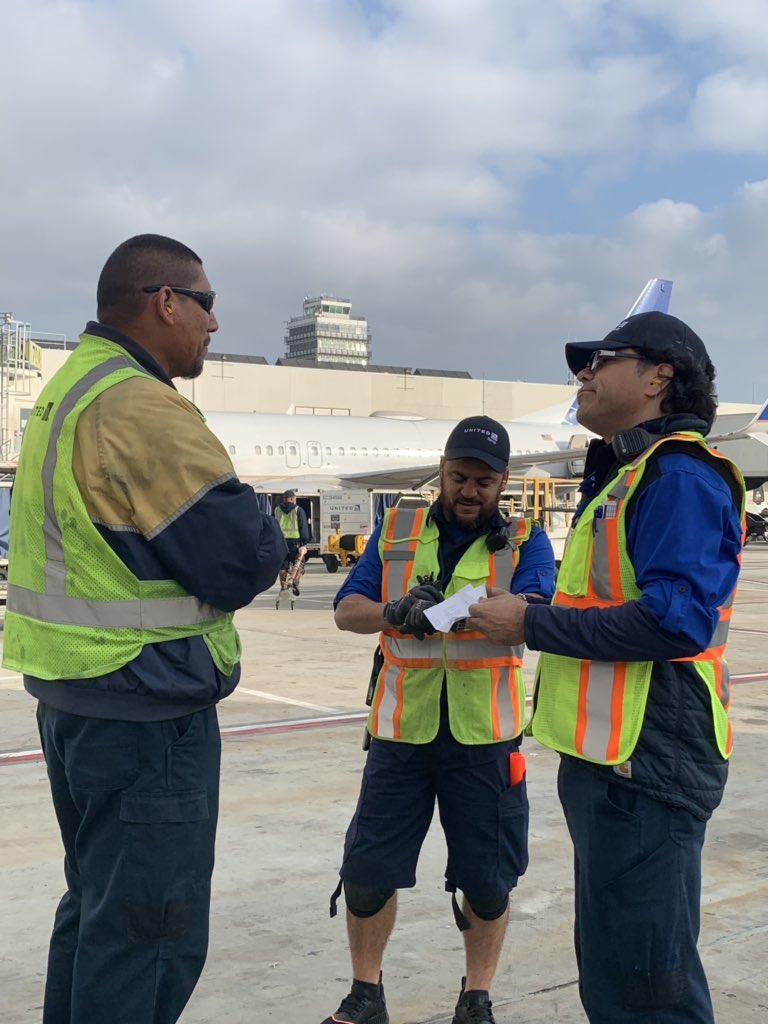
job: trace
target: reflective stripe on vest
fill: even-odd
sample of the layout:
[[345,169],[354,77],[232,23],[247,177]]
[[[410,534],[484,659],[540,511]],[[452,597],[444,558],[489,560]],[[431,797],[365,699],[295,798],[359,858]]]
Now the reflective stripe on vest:
[[[518,735],[522,729],[525,695],[521,672],[523,645],[514,648],[491,644],[483,634],[476,632],[433,634],[422,641],[394,630],[385,630],[379,639],[385,660],[379,676],[369,721],[370,733],[380,738],[403,739],[402,721],[406,700],[415,703],[430,688],[433,711],[439,716],[437,704],[444,674],[448,677],[449,710],[456,705],[457,719],[462,716],[461,699],[453,694],[453,683],[456,673],[462,672],[465,686],[487,695],[487,735],[470,742],[491,742]],[[380,546],[382,561],[382,601],[395,600],[414,586],[413,572],[417,557],[432,558],[432,578],[439,573],[437,525],[429,522],[427,509],[389,509],[382,531]],[[483,563],[482,580],[508,591],[519,559],[519,546],[530,536],[531,520],[519,520],[509,547],[491,554],[485,546],[485,538],[481,538]],[[456,566],[455,577],[462,578],[460,571],[465,558],[474,566],[478,557],[475,541]],[[446,589],[448,595],[458,589],[453,578]],[[474,672],[479,676],[474,684],[465,674]],[[454,735],[461,727],[452,720]],[[437,731],[434,714],[429,720]],[[409,674],[415,676],[408,687]]]
[[62,532],[55,509],[53,484],[57,458],[57,445],[64,421],[78,403],[96,383],[115,372],[124,369],[136,370],[136,363],[124,357],[115,357],[93,368],[66,393],[55,412],[50,431],[48,445],[43,461],[42,476],[45,513],[43,528],[45,551],[45,593],[39,593],[11,583],[8,588],[7,607],[11,611],[47,622],[103,628],[135,628],[156,629],[198,624],[218,619],[226,613],[190,595],[170,598],[114,601],[98,601],[67,595]]
[[212,621],[225,614],[218,609],[195,598],[185,596],[152,600],[95,601],[58,594],[52,595],[41,594],[11,583],[8,587],[7,606],[11,611],[42,621],[67,625],[116,629],[132,628],[139,629],[156,629],[177,627]]
[[[599,662],[542,654],[538,666],[531,733],[544,744],[597,763],[615,764],[629,759],[642,727],[652,668],[652,662]],[[649,457],[660,445],[672,440],[705,445],[697,435],[677,434],[656,441],[631,465],[623,469],[617,479],[608,483],[584,510],[566,546],[553,604],[579,609],[614,607],[641,597],[626,547],[625,515],[628,500],[639,484]],[[716,735],[721,753],[727,758],[731,748],[731,728],[725,715],[729,702],[729,675],[723,658],[735,591],[719,610],[719,621],[709,647],[694,657],[674,660],[691,661],[711,694]],[[738,471],[727,461],[738,481]],[[712,457],[724,458],[711,450]],[[586,547],[591,532],[591,546]]]
[[393,508],[388,511],[385,524],[382,576],[382,598],[385,602],[405,595],[411,588],[410,581],[417,544],[429,509],[423,508],[408,510]]

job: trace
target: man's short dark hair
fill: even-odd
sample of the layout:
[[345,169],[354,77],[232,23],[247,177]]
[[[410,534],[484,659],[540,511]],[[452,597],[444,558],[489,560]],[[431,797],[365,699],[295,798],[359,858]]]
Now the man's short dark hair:
[[107,260],[100,275],[97,287],[97,317],[100,322],[123,322],[131,320],[140,314],[147,300],[142,288],[149,285],[176,285],[182,287],[191,287],[203,262],[196,253],[184,244],[166,236],[151,234],[144,234],[130,238],[117,247]]
[[705,365],[695,361],[691,355],[678,349],[666,349],[646,353],[640,350],[640,354],[646,357],[644,362],[638,364],[638,372],[642,373],[649,366],[668,363],[674,368],[674,375],[664,388],[660,407],[663,414],[689,413],[705,421],[710,429],[716,415],[717,398],[714,386],[715,369],[711,361],[707,357]]

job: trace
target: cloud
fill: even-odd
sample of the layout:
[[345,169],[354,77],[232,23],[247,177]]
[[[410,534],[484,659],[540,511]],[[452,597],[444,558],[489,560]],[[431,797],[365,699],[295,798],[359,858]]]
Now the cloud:
[[768,153],[768,76],[742,71],[736,68],[729,68],[707,78],[699,84],[690,117],[694,141],[699,147],[744,152]]
[[[0,306],[42,330],[76,333],[94,309],[95,282],[104,259],[119,241],[142,230],[172,234],[199,250],[220,297],[218,349],[281,356],[284,321],[299,312],[303,295],[334,291],[354,300],[354,311],[369,315],[377,362],[465,368],[478,375],[563,381],[560,345],[569,334],[588,337],[615,324],[650,275],[674,277],[673,307],[683,315],[707,314],[701,334],[723,348],[736,323],[741,345],[760,346],[753,313],[762,294],[758,268],[765,265],[765,187],[739,172],[738,159],[765,146],[766,81],[757,60],[768,37],[768,15],[756,4],[751,19],[713,2],[610,2],[464,0],[283,0],[250,5],[239,0],[108,3],[103,0],[8,0],[4,12],[5,57],[0,70],[0,117],[4,126],[0,170]],[[664,181],[685,153],[701,163],[697,178],[707,178],[710,154],[736,160],[709,189],[715,200],[707,205]],[[750,398],[753,385],[768,390],[768,380],[734,360],[722,380],[732,398]],[[598,230],[584,230],[584,211],[608,182],[612,189],[612,213]],[[556,227],[537,230],[532,185]]]

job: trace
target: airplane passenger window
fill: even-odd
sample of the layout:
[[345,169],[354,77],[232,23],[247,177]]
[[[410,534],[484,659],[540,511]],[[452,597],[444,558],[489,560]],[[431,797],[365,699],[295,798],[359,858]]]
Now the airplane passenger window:
[[234,445],[228,445],[228,450],[230,454],[236,454],[236,446]]
[[330,457],[331,455],[332,457],[332,449],[330,446],[326,446],[325,449],[325,455]]
[[379,455],[379,451],[378,448],[373,448],[371,451],[372,456],[377,456]]
[[268,445],[266,447],[266,453],[269,457],[270,456],[274,454],[273,447],[274,446]]
[[361,447],[360,452],[361,456],[367,456],[368,452],[366,447]]
[[262,450],[261,445],[255,445],[254,448],[254,453],[258,456],[262,455]]
[[355,447],[350,447],[349,452],[350,456],[354,456],[357,454],[356,449]]
[[277,450],[279,455],[283,455],[284,453],[284,447],[281,445],[279,445]]
[[345,454],[345,449],[342,445],[338,449],[338,455],[340,456],[344,456]]

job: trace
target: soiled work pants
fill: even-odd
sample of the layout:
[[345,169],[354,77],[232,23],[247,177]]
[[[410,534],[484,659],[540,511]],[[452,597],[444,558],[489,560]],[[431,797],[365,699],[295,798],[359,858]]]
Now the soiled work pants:
[[67,890],[57,909],[50,946],[42,1024],[172,1024],[177,1021],[199,978],[207,954],[210,889],[218,808],[220,740],[215,706],[188,716],[161,722],[125,722],[81,717],[38,704],[38,722],[54,804],[64,846]]
[[575,944],[579,970],[581,999],[591,1024],[713,1024],[714,1018],[707,982],[697,948],[700,918],[701,854],[706,824],[682,808],[670,806],[630,787],[611,773],[596,773],[578,758],[562,757],[557,785],[575,851]]

